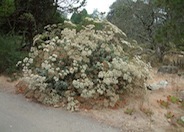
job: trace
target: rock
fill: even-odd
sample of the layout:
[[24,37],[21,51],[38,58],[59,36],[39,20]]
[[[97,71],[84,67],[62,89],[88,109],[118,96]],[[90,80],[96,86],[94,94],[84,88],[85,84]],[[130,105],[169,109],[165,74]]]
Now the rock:
[[172,122],[171,121],[170,117],[169,119],[167,119],[168,122]]
[[173,74],[178,73],[178,67],[174,66],[161,66],[158,70],[157,72],[162,73],[166,73]]
[[183,123],[184,123],[184,116],[180,116],[182,117],[180,118]]
[[184,90],[182,91],[180,91],[179,96],[179,97],[183,102],[184,100]]
[[157,90],[161,88],[165,88],[168,84],[168,81],[164,80],[161,81],[157,83],[149,84],[147,87],[147,89],[152,90]]
[[168,85],[168,81],[164,80],[163,80],[158,83],[161,87],[166,87]]

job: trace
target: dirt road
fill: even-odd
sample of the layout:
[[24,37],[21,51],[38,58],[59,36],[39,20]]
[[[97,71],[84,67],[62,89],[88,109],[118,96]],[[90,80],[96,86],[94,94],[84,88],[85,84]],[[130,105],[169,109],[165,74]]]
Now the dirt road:
[[15,95],[12,91],[11,84],[4,84],[2,77],[0,80],[0,132],[119,132],[120,130],[108,126],[100,123],[95,120],[89,118],[81,115],[80,113],[73,113],[66,111],[61,108],[54,108],[48,107],[26,100],[23,96],[19,95]]

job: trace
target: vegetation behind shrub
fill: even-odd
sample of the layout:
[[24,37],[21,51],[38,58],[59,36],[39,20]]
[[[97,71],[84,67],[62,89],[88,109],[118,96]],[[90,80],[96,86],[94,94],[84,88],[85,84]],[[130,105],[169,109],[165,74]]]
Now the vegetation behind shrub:
[[0,73],[9,74],[11,74],[17,71],[18,70],[16,66],[17,61],[22,60],[26,55],[26,53],[22,52],[19,50],[18,50],[20,47],[21,37],[19,36],[0,36]]

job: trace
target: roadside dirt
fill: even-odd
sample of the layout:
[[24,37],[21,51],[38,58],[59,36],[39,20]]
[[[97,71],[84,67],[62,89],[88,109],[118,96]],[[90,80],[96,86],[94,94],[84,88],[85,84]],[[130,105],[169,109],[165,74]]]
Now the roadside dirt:
[[[178,75],[166,74],[157,74],[156,70],[152,70],[152,78],[148,80],[148,83],[153,83],[158,82],[162,80],[167,80],[168,83],[167,87],[158,90],[152,91],[148,90],[146,95],[144,99],[134,98],[130,96],[125,96],[126,100],[123,100],[123,104],[120,108],[114,109],[107,109],[95,110],[81,109],[80,114],[94,119],[98,121],[109,125],[113,127],[120,128],[122,132],[178,132],[184,132],[184,128],[183,124],[178,124],[178,119],[182,116],[184,116],[184,109],[181,105],[181,102],[177,101],[176,103],[172,103],[172,102],[168,100],[168,97],[174,97],[179,98],[181,91],[184,91],[184,77],[179,77]],[[13,93],[15,89],[12,89],[17,82],[8,82],[6,77],[0,77],[1,87],[0,91],[5,90]],[[161,103],[166,102],[166,106]]]
[[[165,74],[157,74],[155,68],[152,72],[152,78],[148,80],[149,84],[165,80],[169,81],[167,87],[158,90],[152,91],[148,90],[146,96],[143,101],[143,99],[133,98],[129,96],[125,97],[127,103],[121,108],[116,109],[90,110],[83,110],[81,113],[106,123],[112,126],[117,127],[122,129],[122,131],[139,132],[184,132],[184,126],[178,125],[177,120],[182,116],[184,116],[184,109],[180,107],[182,105],[178,103],[176,104],[173,103],[168,101],[168,96],[172,96],[178,98],[179,98],[180,94],[180,92],[184,90],[184,76],[183,78],[178,76],[179,75]],[[159,100],[164,101],[169,103],[169,107],[167,108],[159,103]],[[166,118],[167,115],[168,117],[170,112],[173,117],[169,118]]]

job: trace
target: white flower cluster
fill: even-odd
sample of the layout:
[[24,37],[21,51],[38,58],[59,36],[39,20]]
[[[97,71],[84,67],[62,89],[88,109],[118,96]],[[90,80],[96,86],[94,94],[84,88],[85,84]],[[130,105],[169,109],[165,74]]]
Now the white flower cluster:
[[29,68],[33,63],[33,58],[29,58],[27,57],[22,60],[24,61],[18,61],[16,65],[16,67],[22,67],[22,69],[24,76],[26,76],[32,74],[32,70]]
[[40,91],[44,91],[46,89],[47,85],[47,83],[45,83],[46,77],[39,76],[39,75],[32,74],[29,76],[27,76],[23,78],[23,81],[27,82],[29,89],[36,90],[34,89],[39,89]]
[[105,71],[101,71],[98,73],[98,77],[101,78],[103,78],[103,82],[107,85],[113,84],[117,84],[118,82],[118,76],[119,78],[122,74],[121,71],[117,71],[116,69],[111,70],[113,71],[109,70],[107,72]]
[[123,61],[123,59],[118,57],[117,58],[113,58],[112,63],[112,67],[113,67],[118,70],[123,70],[123,72],[127,71],[128,65],[129,64],[125,61]]
[[49,64],[49,63],[46,59],[41,65],[42,68],[48,70],[51,68],[51,64]]
[[72,97],[68,97],[67,100],[68,101],[67,110],[69,110],[73,112],[73,111],[77,111],[79,108],[78,109],[79,103],[79,102]]
[[89,89],[93,87],[94,83],[90,80],[87,78],[83,79],[85,80],[80,79],[79,81],[79,79],[75,80],[74,79],[72,83],[74,87],[78,89],[82,89],[86,88]]
[[53,55],[48,58],[53,62],[55,62],[57,58],[57,55],[55,54],[51,54]]
[[31,47],[29,55],[29,57],[34,59],[36,57],[39,55],[38,50],[36,47]]
[[29,58],[27,57],[23,59],[23,63],[27,66],[28,66],[33,63],[33,58]]
[[46,44],[42,43],[43,44],[38,47],[38,48],[42,49],[42,47],[44,52],[49,52],[50,50],[54,50],[56,46],[55,41],[55,39],[54,39],[50,41],[46,41],[48,42]]
[[54,105],[59,103],[61,98],[57,93],[55,90],[52,90],[49,96],[44,99],[42,103],[50,105]]
[[23,61],[18,61],[16,65],[17,68],[22,62]]
[[[62,32],[62,34],[72,39],[74,39],[74,38],[76,34],[76,30],[75,29],[71,29],[65,28]],[[64,38],[65,38],[65,37],[64,36]]]

